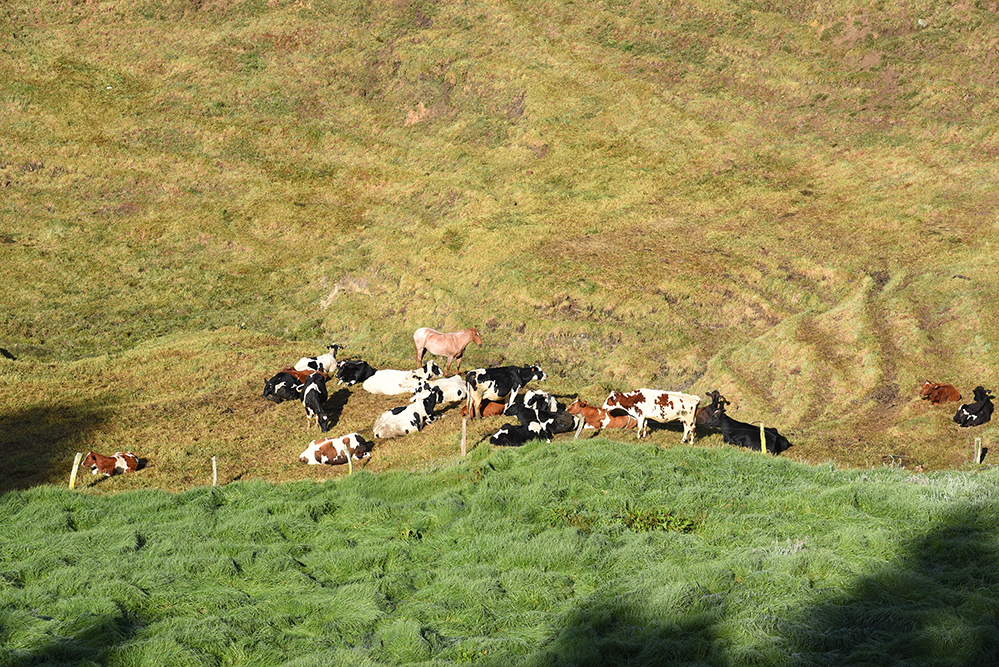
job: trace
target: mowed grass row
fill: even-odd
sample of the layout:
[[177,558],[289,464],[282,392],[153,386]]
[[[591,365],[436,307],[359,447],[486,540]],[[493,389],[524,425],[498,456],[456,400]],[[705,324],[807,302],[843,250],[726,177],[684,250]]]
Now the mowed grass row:
[[515,451],[475,450],[465,462],[423,472],[359,473],[335,481],[278,485],[255,482],[199,488],[178,495],[145,490],[108,497],[48,488],[6,493],[0,502],[0,661],[5,665],[371,665],[375,664],[594,665],[600,664],[821,665],[855,663],[960,665],[989,664],[999,658],[996,498],[999,482],[995,472],[910,476],[897,470],[841,471],[727,449],[621,447],[603,440],[531,444]]

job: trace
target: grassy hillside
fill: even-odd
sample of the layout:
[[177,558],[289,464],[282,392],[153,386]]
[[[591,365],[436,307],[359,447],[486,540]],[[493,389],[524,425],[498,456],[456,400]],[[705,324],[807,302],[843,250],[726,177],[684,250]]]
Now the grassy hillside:
[[0,660],[5,665],[455,665],[646,665],[779,666],[865,664],[962,667],[999,661],[996,472],[911,475],[897,470],[849,471],[727,451],[641,447],[625,458],[611,442],[536,444],[514,451],[475,450],[463,464],[424,473],[359,474],[322,484],[249,482],[172,494],[149,490],[109,497],[46,487],[3,494],[0,503]]
[[[733,416],[777,426],[796,444],[789,456],[864,467],[898,460],[909,469],[957,468],[969,460],[975,434],[991,443],[991,425],[969,434],[949,422],[956,406],[931,408],[915,398],[923,379],[954,382],[965,395],[994,380],[996,317],[996,97],[999,15],[985,4],[933,2],[873,7],[857,3],[393,2],[181,0],[25,1],[0,9],[0,256],[1,450],[17,463],[4,488],[64,480],[75,451],[132,447],[152,463],[143,479],[100,486],[183,488],[202,481],[209,456],[227,457],[224,481],[261,477],[277,481],[309,475],[294,459],[311,437],[298,410],[260,401],[262,377],[334,341],[378,367],[411,368],[413,329],[478,326],[485,342],[466,356],[466,367],[539,361],[552,377],[549,389],[599,402],[609,390],[648,386],[702,393],[717,388],[731,400]],[[457,419],[449,418],[418,438],[379,447],[372,467],[409,467],[457,451]],[[340,428],[364,431],[390,402],[342,393]],[[673,447],[679,435],[665,428],[651,442]]]

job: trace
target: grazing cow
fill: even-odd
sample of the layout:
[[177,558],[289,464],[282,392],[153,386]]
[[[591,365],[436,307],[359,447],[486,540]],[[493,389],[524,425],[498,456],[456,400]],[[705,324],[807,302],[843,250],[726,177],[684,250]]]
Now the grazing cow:
[[[502,415],[506,407],[506,403],[502,401],[497,401],[483,400],[480,406],[481,417],[486,417]],[[467,403],[461,407],[461,414],[463,417],[467,417],[469,409]]]
[[969,427],[981,425],[990,421],[994,407],[992,401],[991,390],[986,390],[981,386],[977,386],[974,391],[974,403],[966,404],[962,405],[952,419],[961,427]]
[[415,370],[407,371],[388,369],[379,370],[362,383],[362,388],[373,394],[396,395],[400,394],[413,393],[421,382],[442,376],[441,370],[434,360],[429,360],[420,368]]
[[355,432],[342,437],[317,439],[310,442],[308,447],[303,451],[299,457],[300,462],[312,465],[318,464],[339,465],[348,463],[348,456],[354,461],[359,461],[370,457],[373,444],[363,439],[359,434]]
[[920,393],[921,400],[929,400],[932,405],[936,405],[947,402],[954,401],[959,401],[962,397],[960,393],[952,384],[940,383],[935,383],[927,381],[922,387]]
[[467,385],[463,377],[459,375],[428,381],[431,387],[437,387],[441,389],[443,394],[442,403],[454,403],[460,401],[466,401],[467,397]]
[[83,460],[81,464],[83,468],[90,467],[93,475],[101,473],[107,476],[111,476],[118,470],[124,473],[137,471],[138,465],[138,458],[131,451],[121,452],[117,452],[112,456],[104,456],[93,451],[90,451]]
[[335,376],[339,384],[344,384],[351,386],[358,383],[362,383],[374,375],[376,370],[365,361],[352,359],[339,362]]
[[322,371],[314,371],[308,378],[303,386],[301,399],[306,411],[307,425],[311,426],[313,417],[322,432],[327,432],[332,425],[332,418],[325,410],[324,406],[328,398],[326,383],[327,377]]
[[512,404],[520,390],[530,382],[534,380],[544,381],[547,377],[540,367],[536,365],[520,367],[510,366],[475,370],[467,373],[465,379],[469,386],[467,403],[469,416],[474,420],[477,410],[481,419],[481,404],[484,399],[499,401],[506,400],[507,407]]
[[637,419],[629,413],[614,415],[608,410],[589,405],[583,400],[578,398],[568,406],[567,411],[572,414],[579,415],[584,421],[584,428],[598,429],[611,428],[634,428],[637,424]]
[[373,433],[376,438],[390,438],[409,434],[418,431],[435,420],[434,408],[440,403],[443,397],[443,393],[440,388],[432,387],[423,382],[417,391],[412,403],[392,409],[381,414],[374,423]]
[[340,350],[344,348],[340,345],[334,344],[327,347],[329,351],[325,354],[314,357],[303,357],[295,364],[294,369],[300,371],[321,371],[329,375],[332,369],[337,366],[336,354]]
[[463,353],[470,342],[474,341],[477,345],[481,345],[480,335],[474,327],[451,333],[442,333],[431,328],[424,327],[416,330],[414,334],[414,341],[417,365],[422,365],[424,352],[429,352],[434,355],[447,357],[445,373],[449,375],[452,362],[456,362],[455,373],[459,372]]
[[299,400],[301,396],[301,392],[304,383],[293,375],[283,371],[277,374],[265,382],[265,386],[263,392],[263,397],[276,403],[280,403],[286,400]]
[[683,424],[683,434],[681,444],[689,438],[690,445],[694,443],[695,431],[695,413],[701,397],[682,393],[642,388],[628,392],[612,392],[605,401],[602,409],[609,410],[621,409],[637,418],[637,429],[639,438],[647,436],[647,421],[651,420],[663,423],[678,420]]
[[706,395],[711,398],[711,403],[706,406],[698,408],[695,413],[695,424],[706,425],[713,414],[719,410],[724,409],[729,402],[717,390],[713,390]]
[[[711,428],[717,428],[722,432],[723,442],[740,446],[757,452],[761,451],[760,427],[735,420],[726,414],[724,406],[713,413],[705,425]],[[792,446],[786,438],[778,432],[776,428],[766,427],[764,431],[767,452],[776,455],[788,449]]]
[[494,434],[490,438],[490,443],[499,446],[520,446],[532,440],[543,440],[550,442],[552,437],[552,433],[546,429],[544,424],[537,422],[533,422],[527,425],[519,424],[520,425],[505,424]]

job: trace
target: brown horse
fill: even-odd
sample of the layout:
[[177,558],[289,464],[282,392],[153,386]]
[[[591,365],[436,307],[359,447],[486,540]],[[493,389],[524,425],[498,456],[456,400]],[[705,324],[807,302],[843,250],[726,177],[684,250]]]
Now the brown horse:
[[456,360],[456,374],[460,368],[461,361],[465,348],[473,340],[477,345],[481,345],[481,338],[475,327],[452,333],[442,333],[431,328],[424,327],[416,330],[414,334],[414,341],[417,364],[422,365],[423,356],[425,351],[438,356],[447,356],[445,375],[449,375],[451,363]]

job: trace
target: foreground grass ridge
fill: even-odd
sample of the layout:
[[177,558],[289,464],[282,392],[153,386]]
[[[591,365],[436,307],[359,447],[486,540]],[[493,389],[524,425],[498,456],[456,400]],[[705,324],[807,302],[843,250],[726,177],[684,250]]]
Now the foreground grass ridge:
[[[109,497],[42,488],[3,495],[0,536],[9,547],[0,560],[4,663],[14,665],[96,662],[102,664],[217,664],[231,661],[258,664],[455,664],[819,664],[870,661],[898,664],[983,665],[999,656],[996,608],[995,472],[937,474],[913,478],[900,471],[842,471],[720,449],[638,447],[624,460],[611,442],[533,444],[514,452],[477,450],[465,463],[426,473],[359,474],[323,484],[297,483],[275,486],[257,482],[197,489],[178,495],[142,491]],[[672,515],[686,526],[681,530],[644,530],[625,519],[629,515]]]

